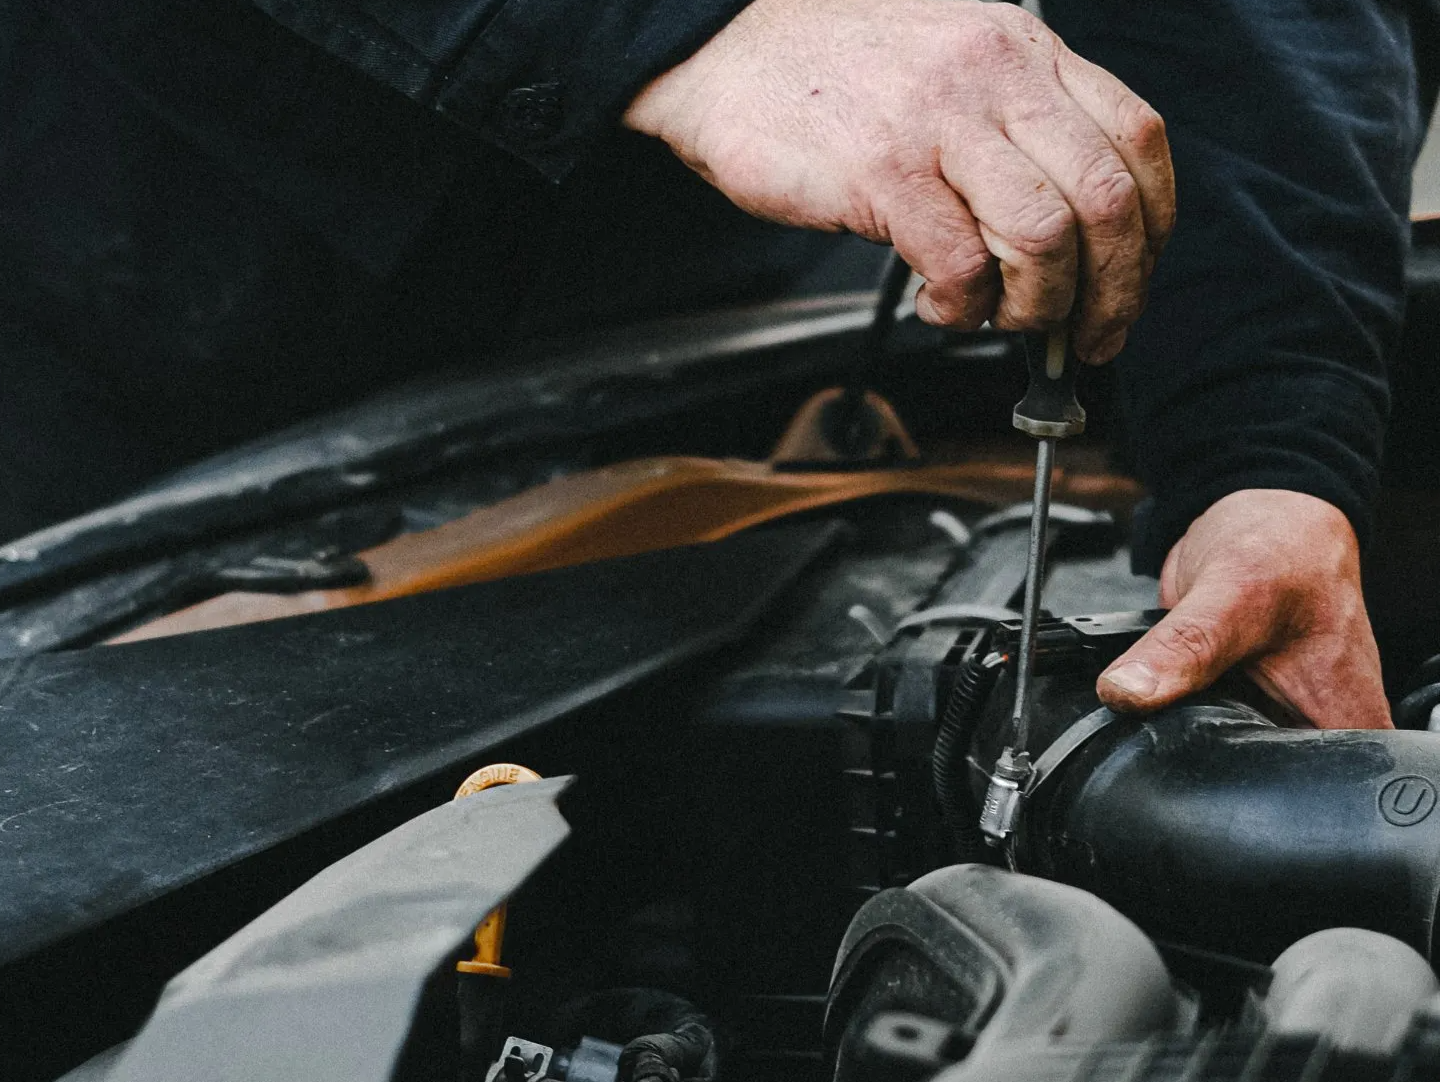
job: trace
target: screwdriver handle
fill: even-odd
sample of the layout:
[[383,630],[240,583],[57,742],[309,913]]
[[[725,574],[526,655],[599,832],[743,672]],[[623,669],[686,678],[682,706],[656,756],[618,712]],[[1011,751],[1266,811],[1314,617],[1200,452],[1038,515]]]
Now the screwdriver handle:
[[1068,328],[1061,328],[1045,334],[1026,334],[1024,341],[1029,380],[1026,396],[1014,407],[1013,422],[1015,427],[1037,438],[1063,438],[1084,432],[1086,414],[1076,398],[1075,388],[1079,362],[1071,346]]

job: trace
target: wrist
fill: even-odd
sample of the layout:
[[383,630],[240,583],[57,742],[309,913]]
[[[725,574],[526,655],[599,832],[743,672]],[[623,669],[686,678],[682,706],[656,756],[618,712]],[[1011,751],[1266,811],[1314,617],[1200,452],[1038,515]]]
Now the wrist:
[[1172,605],[1189,592],[1199,577],[1223,565],[1226,576],[1239,588],[1252,589],[1267,596],[1272,607],[1283,611],[1290,607],[1292,598],[1312,594],[1319,584],[1342,582],[1358,584],[1360,575],[1359,540],[1347,514],[1331,502],[1303,492],[1280,489],[1246,489],[1226,494],[1199,515],[1168,553],[1161,574],[1161,604]]
[[[733,53],[738,39],[741,43],[750,36],[756,8],[762,8],[767,0],[756,0],[689,57],[653,78],[633,98],[620,119],[623,126],[639,133],[662,139],[679,152],[684,143],[679,117],[692,117],[705,108],[706,90],[716,70],[724,65],[726,57]],[[693,129],[694,123],[683,126]]]

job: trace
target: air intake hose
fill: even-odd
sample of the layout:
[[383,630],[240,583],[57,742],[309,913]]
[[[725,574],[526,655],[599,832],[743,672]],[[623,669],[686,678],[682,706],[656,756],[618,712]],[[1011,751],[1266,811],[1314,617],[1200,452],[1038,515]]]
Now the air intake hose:
[[1017,857],[1019,869],[1078,886],[1099,895],[1156,937],[1267,962],[1291,943],[1319,929],[1345,925],[1386,932],[1435,960],[1435,921],[1440,892],[1440,736],[1422,732],[1360,730],[1322,731],[1279,728],[1247,705],[1188,702],[1142,720],[1116,722],[1059,767],[1027,807],[1019,831]]

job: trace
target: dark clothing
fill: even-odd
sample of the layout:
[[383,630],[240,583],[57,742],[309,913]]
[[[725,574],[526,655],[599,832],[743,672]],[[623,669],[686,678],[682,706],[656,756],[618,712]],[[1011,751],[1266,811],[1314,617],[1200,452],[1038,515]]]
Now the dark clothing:
[[19,0],[1,8],[8,33],[0,35],[0,475],[0,538],[8,539],[127,494],[156,474],[412,376],[456,365],[480,365],[516,340],[782,294],[835,243],[835,238],[762,224],[738,211],[653,139],[601,131],[562,184],[314,47],[244,0],[45,4]]
[[1385,366],[1401,323],[1411,173],[1434,102],[1440,4],[1381,0],[1213,0],[1209,2],[1136,4],[1114,0],[1050,0],[1049,21],[1073,49],[1112,71],[1165,116],[1177,175],[1177,228],[1151,285],[1150,301],[1118,363],[1123,407],[1140,476],[1155,496],[1137,526],[1136,568],[1157,574],[1169,548],[1213,501],[1240,488],[1289,488],[1322,497],[1346,511],[1363,539],[1369,530],[1388,401]]
[[258,6],[286,26],[380,82],[468,128],[556,180],[564,179],[584,153],[606,138],[628,103],[650,79],[688,57],[746,6],[744,0],[562,0],[446,0],[255,0]]
[[[0,358],[9,388],[27,381],[33,395],[0,402],[0,533],[12,534],[111,495],[157,470],[392,378],[532,333],[537,311],[550,329],[774,293],[832,242],[750,222],[648,141],[616,131],[623,105],[649,78],[682,59],[744,5],[739,0],[237,0],[54,4],[10,0],[11,48],[1,59],[0,258],[14,276],[0,298]],[[1119,370],[1136,465],[1155,497],[1139,528],[1136,563],[1153,572],[1190,520],[1223,493],[1249,487],[1289,487],[1331,499],[1366,533],[1387,406],[1383,365],[1400,323],[1409,179],[1434,85],[1417,77],[1415,42],[1433,45],[1440,0],[1188,0],[1145,5],[1106,0],[1049,0],[1046,17],[1076,50],[1114,71],[1167,116],[1179,181],[1179,224]],[[66,423],[86,433],[81,449],[45,451]],[[48,372],[63,372],[76,390],[58,401]]]

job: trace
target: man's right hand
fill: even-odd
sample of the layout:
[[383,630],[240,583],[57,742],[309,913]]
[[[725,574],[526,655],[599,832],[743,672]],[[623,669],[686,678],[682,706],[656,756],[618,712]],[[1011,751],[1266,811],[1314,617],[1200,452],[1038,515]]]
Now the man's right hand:
[[1074,316],[1074,341],[1080,358],[1099,364],[1115,356],[1143,307],[1149,273],[1173,227],[1175,183],[1161,117],[1117,79],[1072,53],[1038,20],[1014,6],[963,0],[756,0],[693,57],[649,83],[625,113],[627,126],[663,138],[679,156],[744,209],[768,220],[889,241],[926,281],[916,305],[922,319],[971,330],[988,319],[1002,329],[1045,329]]

